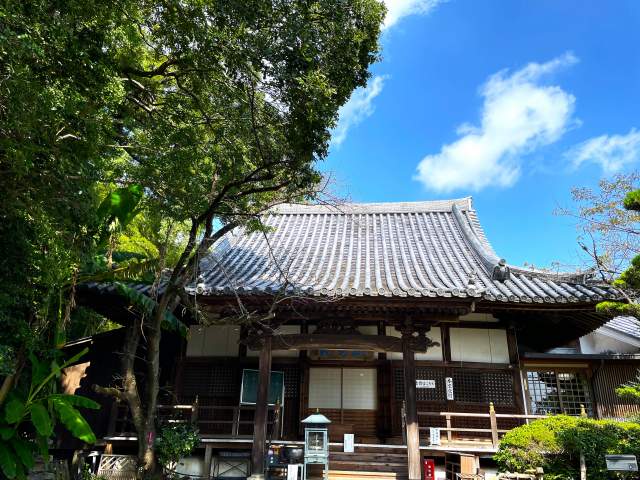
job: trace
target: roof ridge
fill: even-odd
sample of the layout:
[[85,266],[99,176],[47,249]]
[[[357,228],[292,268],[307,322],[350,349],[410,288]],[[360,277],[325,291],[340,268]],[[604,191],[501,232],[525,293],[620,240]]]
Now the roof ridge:
[[463,211],[473,210],[472,197],[468,196],[463,198],[451,199],[435,200],[404,202],[381,202],[363,203],[355,202],[351,203],[335,204],[322,203],[320,204],[295,204],[291,203],[280,204],[269,209],[268,213],[273,214],[307,214],[311,213],[322,214],[354,214],[397,213],[445,212],[452,212],[454,206]]

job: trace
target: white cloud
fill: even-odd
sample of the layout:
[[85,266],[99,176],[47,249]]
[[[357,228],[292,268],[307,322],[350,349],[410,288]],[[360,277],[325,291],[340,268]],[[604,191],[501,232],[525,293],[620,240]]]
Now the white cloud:
[[431,190],[446,192],[457,189],[479,190],[491,186],[507,187],[513,185],[521,174],[522,156],[538,147],[552,143],[559,139],[571,123],[576,98],[555,85],[541,85],[542,77],[577,62],[577,58],[569,52],[546,63],[531,63],[510,75],[506,69],[491,76],[481,88],[480,93],[484,98],[480,125],[463,124],[456,130],[459,138],[452,143],[443,145],[439,153],[425,156],[417,167],[417,174],[413,177]]
[[633,128],[625,135],[604,135],[592,138],[579,144],[568,152],[567,155],[571,160],[575,169],[585,163],[592,163],[599,164],[606,174],[611,174],[619,171],[623,168],[640,160],[640,131]]
[[345,139],[350,128],[360,123],[365,119],[372,115],[375,109],[372,101],[380,94],[383,88],[387,76],[376,76],[363,88],[359,88],[353,92],[349,100],[339,110],[339,119],[338,124],[332,133],[331,143],[334,145],[340,145]]
[[424,15],[430,13],[438,4],[443,3],[443,0],[384,0],[387,10],[387,12],[383,26],[383,30],[385,30],[397,23],[403,17],[416,14],[422,14]]

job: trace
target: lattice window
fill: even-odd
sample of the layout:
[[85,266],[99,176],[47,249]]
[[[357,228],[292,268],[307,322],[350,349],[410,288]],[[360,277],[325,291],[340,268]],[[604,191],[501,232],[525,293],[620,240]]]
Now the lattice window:
[[284,372],[285,398],[299,398],[300,371],[298,366],[283,366],[276,369]]
[[530,409],[532,414],[554,414],[581,415],[581,404],[589,415],[593,414],[589,387],[585,376],[582,372],[570,371],[560,371],[548,369],[547,370],[527,372],[527,384],[529,393]]
[[403,369],[401,368],[396,368],[394,371],[394,396],[396,401],[400,401],[404,400],[404,390]]
[[419,401],[446,401],[445,380],[444,370],[440,369],[417,367],[416,370],[416,379],[423,380],[435,380],[435,388],[420,388],[416,390],[416,399]]
[[480,403],[485,404],[492,402],[496,405],[514,405],[514,389],[512,373],[501,371],[486,371],[458,370],[453,373],[454,387],[454,396],[457,401],[472,403]]
[[[511,406],[515,405],[513,376],[511,372],[505,371],[490,371],[456,370],[451,375],[454,382],[454,400],[462,402],[487,404],[492,401],[495,405]],[[448,375],[446,371],[442,369],[425,367],[416,367],[416,379],[435,380],[436,388],[432,389],[421,388],[416,391],[417,401],[446,401],[445,379]],[[394,372],[394,394],[397,401],[404,400],[403,368],[396,368]]]
[[453,388],[455,400],[462,402],[479,403],[483,403],[483,397],[482,374],[483,373],[471,370],[456,370],[453,374]]
[[184,366],[182,382],[183,401],[193,401],[195,396],[220,397],[231,397],[237,395],[239,390],[239,386],[236,377],[237,371],[233,368],[228,366],[200,364],[188,364]]
[[514,383],[513,374],[510,372],[483,372],[482,376],[483,394],[484,403],[492,402],[496,405],[514,406]]

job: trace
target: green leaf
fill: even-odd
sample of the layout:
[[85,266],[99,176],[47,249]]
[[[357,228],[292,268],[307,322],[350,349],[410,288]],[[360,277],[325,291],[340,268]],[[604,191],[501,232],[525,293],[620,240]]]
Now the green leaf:
[[29,353],[29,358],[31,363],[32,377],[31,381],[33,385],[39,385],[46,377],[49,372],[47,365],[43,362],[41,362],[37,359],[33,353]]
[[[145,314],[151,316],[158,305],[153,299],[120,282],[114,282],[114,285],[119,294],[125,297],[132,304]],[[187,338],[188,330],[187,326],[168,310],[165,310],[163,320],[161,326],[165,330],[178,332],[183,338]]]
[[60,394],[54,394],[49,396],[49,399],[52,400],[58,399],[76,407],[80,407],[92,409],[100,409],[100,404],[86,397],[78,395]]
[[11,479],[15,477],[17,472],[16,465],[15,456],[10,452],[5,443],[0,443],[0,468],[3,472],[5,476]]
[[36,438],[36,445],[38,449],[40,455],[47,463],[49,456],[49,452],[48,443],[49,439],[48,435],[47,437],[41,435],[37,435]]
[[15,397],[8,401],[5,407],[5,418],[7,423],[12,424],[18,423],[22,419],[24,412],[25,407],[23,403]]
[[11,428],[6,427],[2,427],[1,429],[0,427],[0,438],[3,440],[7,440],[11,438],[15,434],[15,430]]
[[11,444],[16,453],[20,460],[27,470],[32,469],[35,463],[33,452],[32,444],[20,438],[16,438]]
[[62,424],[77,438],[87,443],[95,443],[96,437],[91,428],[79,411],[74,408],[73,406],[63,399],[58,397],[55,397],[51,399],[54,408]]
[[140,185],[134,184],[128,186],[119,188],[108,194],[100,205],[97,212],[97,215],[109,223],[116,217],[123,228],[140,212],[136,208],[143,195],[143,190]]
[[45,406],[41,403],[37,403],[31,406],[31,420],[37,431],[41,435],[45,437],[49,437],[53,432],[53,426],[50,415]]

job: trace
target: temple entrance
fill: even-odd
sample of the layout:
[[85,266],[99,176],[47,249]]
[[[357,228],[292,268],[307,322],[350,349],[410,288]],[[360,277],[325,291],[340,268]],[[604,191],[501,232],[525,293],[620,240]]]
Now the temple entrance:
[[330,427],[330,436],[333,441],[342,441],[344,433],[353,433],[356,437],[356,442],[371,441],[376,438],[376,413],[378,404],[377,391],[377,368],[353,367],[314,367],[309,368],[308,383],[308,397],[307,408],[310,413],[318,409],[333,422]]

